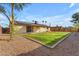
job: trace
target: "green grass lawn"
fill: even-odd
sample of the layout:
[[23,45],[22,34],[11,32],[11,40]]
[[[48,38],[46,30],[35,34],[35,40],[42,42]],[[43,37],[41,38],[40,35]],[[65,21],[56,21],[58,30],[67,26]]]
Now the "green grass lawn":
[[63,38],[68,34],[70,33],[68,32],[43,32],[45,33],[40,33],[32,34],[28,34],[24,35],[25,38],[29,37],[30,38],[34,38],[32,39],[38,40],[44,44],[50,46],[54,44]]

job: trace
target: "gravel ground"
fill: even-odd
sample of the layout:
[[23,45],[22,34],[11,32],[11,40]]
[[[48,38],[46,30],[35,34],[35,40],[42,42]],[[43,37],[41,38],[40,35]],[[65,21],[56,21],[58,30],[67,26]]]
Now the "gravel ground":
[[26,52],[26,53],[35,49],[41,46],[41,45],[36,43],[24,38],[20,37],[18,38],[14,38],[13,40],[9,41],[1,40],[0,43],[0,55],[3,56],[13,56]]
[[75,32],[71,34],[71,36],[66,39],[54,48],[52,49],[45,47],[37,43],[27,39],[21,37],[17,38],[15,38],[12,40],[8,42],[9,41],[5,41],[1,40],[0,43],[0,55],[6,55],[4,56],[10,55],[15,56],[16,55],[21,56],[19,55],[24,56],[75,56],[79,55],[79,33],[77,32]]

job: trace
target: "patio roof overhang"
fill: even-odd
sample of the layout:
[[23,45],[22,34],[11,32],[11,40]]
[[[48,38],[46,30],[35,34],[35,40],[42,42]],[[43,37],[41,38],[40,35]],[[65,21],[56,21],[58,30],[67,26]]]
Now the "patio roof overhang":
[[51,27],[43,24],[37,24],[24,22],[19,21],[15,21],[15,25],[20,25],[27,26],[25,25],[29,26],[33,26],[42,27]]

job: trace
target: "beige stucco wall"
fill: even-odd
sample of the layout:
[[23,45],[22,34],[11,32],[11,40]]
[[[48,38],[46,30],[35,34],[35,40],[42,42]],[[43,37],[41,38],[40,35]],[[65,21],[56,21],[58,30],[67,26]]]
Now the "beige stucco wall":
[[16,25],[15,28],[15,33],[22,34],[26,33],[26,26]]
[[[27,27],[26,26],[16,25],[15,28],[15,33],[22,34],[28,33],[25,31],[27,31]],[[33,32],[31,33],[36,33],[43,32],[50,31],[50,28],[44,27],[40,27],[32,26],[32,28]]]
[[50,31],[50,28],[48,28],[47,31]]
[[47,27],[33,27],[33,32],[37,32],[36,33],[40,32],[44,32],[48,31]]

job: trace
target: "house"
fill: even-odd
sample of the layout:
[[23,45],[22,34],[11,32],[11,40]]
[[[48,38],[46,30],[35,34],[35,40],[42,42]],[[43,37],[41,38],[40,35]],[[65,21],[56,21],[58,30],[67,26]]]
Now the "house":
[[[13,23],[15,23],[14,27],[15,31],[13,32],[21,34],[32,32],[33,33],[45,32],[50,31],[50,27],[46,25],[42,24],[38,24],[37,22],[33,23],[22,22],[20,21],[16,21]],[[6,34],[10,33],[10,28],[4,28],[0,26],[0,34]]]
[[45,32],[50,31],[50,27],[46,25],[42,24],[38,24],[37,22],[33,23],[22,22],[20,21],[15,21],[15,33],[19,33],[22,34],[31,32],[34,33]]
[[[79,29],[68,28],[70,27],[66,28],[61,26],[52,27],[42,24],[38,24],[35,20],[35,23],[31,23],[19,21],[15,21],[14,23],[15,23],[14,27],[15,31],[13,32],[20,34],[33,33],[45,32],[52,31],[56,32],[54,31],[58,32],[56,31],[69,32],[77,32],[78,30]],[[3,33],[3,34],[8,33],[10,33],[10,28],[2,28],[0,25],[0,34]]]

